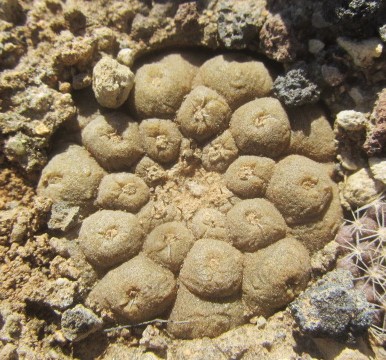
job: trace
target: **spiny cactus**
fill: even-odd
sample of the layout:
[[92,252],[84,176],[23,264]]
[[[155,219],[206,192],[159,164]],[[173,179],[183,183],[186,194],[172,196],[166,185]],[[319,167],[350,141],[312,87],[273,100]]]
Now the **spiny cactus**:
[[385,345],[386,341],[386,199],[384,194],[372,202],[352,212],[352,220],[347,219],[336,236],[336,241],[340,244],[339,249],[342,256],[338,261],[338,267],[350,270],[355,278],[356,286],[364,292],[368,301],[374,304],[376,311],[371,331],[378,340]]

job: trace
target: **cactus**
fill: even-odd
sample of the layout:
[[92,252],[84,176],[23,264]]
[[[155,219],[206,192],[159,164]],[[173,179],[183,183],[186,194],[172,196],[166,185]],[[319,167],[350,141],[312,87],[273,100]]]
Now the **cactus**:
[[339,244],[339,248],[341,257],[338,261],[338,267],[347,269],[351,271],[355,279],[356,287],[364,292],[368,301],[374,304],[377,311],[372,326],[370,330],[377,339],[384,344],[386,343],[386,203],[384,195],[379,198],[351,212],[351,219],[346,219],[344,224],[340,229],[335,239]]

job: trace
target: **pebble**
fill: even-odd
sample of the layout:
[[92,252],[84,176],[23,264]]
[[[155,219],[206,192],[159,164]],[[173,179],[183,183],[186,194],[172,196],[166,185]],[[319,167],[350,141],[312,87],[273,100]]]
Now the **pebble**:
[[346,110],[339,112],[336,117],[336,121],[335,124],[347,131],[359,131],[365,128],[365,127],[367,120],[366,116],[363,113],[352,110]]
[[358,171],[347,177],[346,181],[343,183],[341,191],[342,203],[348,208],[354,208],[361,207],[369,203],[377,198],[385,189],[385,185],[381,182],[372,178],[370,170],[367,167]]
[[377,38],[372,38],[360,41],[357,42],[345,37],[338,37],[337,40],[338,45],[346,51],[352,59],[355,65],[359,67],[368,67],[372,65],[374,59],[379,58],[382,54],[383,49],[383,45],[381,41]]
[[74,342],[79,341],[83,339],[102,328],[103,322],[100,318],[89,309],[80,304],[78,304],[73,308],[66,310],[63,314],[61,320],[61,326],[64,337],[67,339]]
[[128,48],[123,48],[118,52],[117,57],[118,62],[119,62],[124,65],[130,67],[133,65],[134,61],[134,52],[132,49]]
[[48,222],[48,228],[52,230],[56,230],[67,231],[72,227],[76,225],[78,219],[80,208],[79,206],[72,206],[63,202],[57,202],[52,205],[50,218]]
[[381,158],[375,157],[369,159],[369,162],[370,170],[374,178],[375,179],[380,181],[384,184],[386,185],[386,157]]
[[315,54],[316,54],[323,50],[325,46],[325,44],[321,41],[317,39],[310,39],[308,42],[308,49],[310,53]]
[[345,270],[335,270],[324,277],[315,284],[309,288],[290,305],[290,310],[301,330],[307,334],[314,337],[331,337],[339,340],[351,340],[365,332],[372,322],[374,313],[371,305],[367,302],[364,294],[353,287],[353,278],[350,272]]
[[96,98],[99,104],[105,107],[115,109],[121,106],[127,99],[134,84],[134,75],[128,67],[120,64],[119,62],[109,57],[104,57],[94,67],[93,72],[92,87]]

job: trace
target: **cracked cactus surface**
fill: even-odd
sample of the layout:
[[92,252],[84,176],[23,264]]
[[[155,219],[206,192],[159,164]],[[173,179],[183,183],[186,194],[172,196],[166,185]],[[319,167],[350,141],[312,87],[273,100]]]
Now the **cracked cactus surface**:
[[311,275],[311,256],[334,239],[342,218],[337,186],[331,177],[334,156],[334,135],[327,119],[317,105],[289,113],[278,100],[272,97],[272,78],[266,64],[251,57],[230,54],[204,59],[202,55],[172,53],[159,56],[136,66],[134,86],[126,102],[118,109],[91,113],[76,143],[68,144],[53,156],[43,171],[37,190],[40,195],[51,198],[53,202],[80,208],[78,226],[62,236],[73,239],[100,276],[85,302],[107,320],[121,324],[135,324],[161,317],[169,320],[168,332],[178,338],[215,337],[258,316],[269,316],[286,306],[306,287]]

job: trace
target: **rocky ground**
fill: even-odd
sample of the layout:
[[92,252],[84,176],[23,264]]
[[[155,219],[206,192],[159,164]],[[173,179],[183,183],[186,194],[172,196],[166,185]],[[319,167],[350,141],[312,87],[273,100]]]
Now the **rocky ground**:
[[[56,232],[48,232],[47,224],[51,209],[51,202],[36,195],[35,187],[52,148],[82,114],[78,113],[80,94],[90,93],[93,67],[102,56],[109,55],[130,68],[143,55],[167,49],[198,49],[205,52],[238,51],[257,57],[269,63],[279,76],[274,85],[275,95],[290,109],[321,101],[334,125],[338,147],[336,170],[340,180],[342,204],[347,211],[360,207],[380,196],[385,189],[386,123],[385,1],[314,1],[308,0],[282,1],[220,0],[180,1],[100,0],[96,1],[24,0],[0,0],[0,266],[0,307],[0,359],[7,359],[257,359],[349,359],[386,358],[384,338],[370,331],[361,336],[355,332],[368,320],[354,315],[349,327],[353,332],[337,341],[337,334],[327,330],[331,324],[322,323],[320,332],[307,332],[307,326],[301,321],[296,322],[288,308],[268,319],[258,318],[251,323],[224,334],[217,338],[186,341],[172,340],[159,323],[130,328],[100,331],[97,319],[89,318],[91,328],[96,331],[84,339],[72,334],[71,322],[63,322],[64,313],[80,302],[96,275],[71,242],[58,241]],[[317,277],[334,268],[339,251],[336,243],[332,242],[313,259],[313,273]],[[350,279],[340,285],[348,295],[355,313],[362,305],[349,290]],[[298,314],[302,304],[296,304]]]

